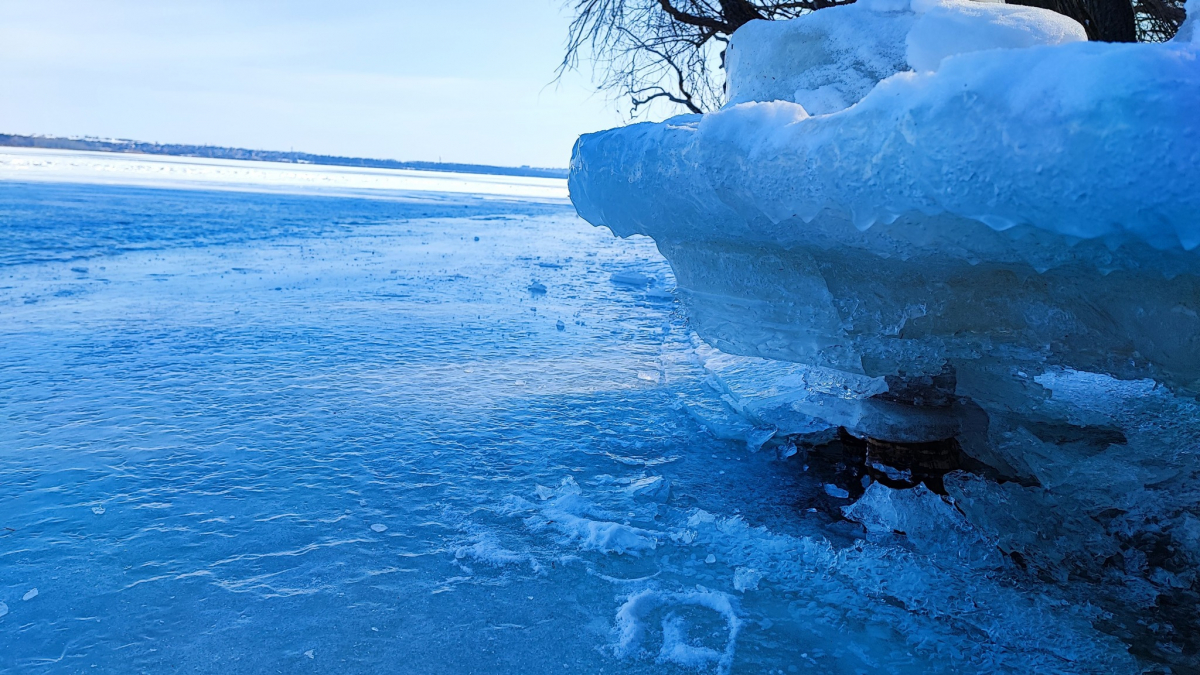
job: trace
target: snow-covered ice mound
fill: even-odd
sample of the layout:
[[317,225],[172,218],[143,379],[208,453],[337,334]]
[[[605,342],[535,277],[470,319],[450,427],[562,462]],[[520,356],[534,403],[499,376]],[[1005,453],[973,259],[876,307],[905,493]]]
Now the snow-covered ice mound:
[[917,0],[911,7],[878,1],[828,9],[788,22],[750,24],[734,36],[729,52],[731,104],[718,112],[584,135],[575,148],[570,184],[572,198],[581,216],[620,235],[649,234],[672,263],[695,326],[704,339],[730,353],[804,363],[900,382],[956,371],[958,395],[992,396],[1002,378],[1007,389],[1053,367],[1103,373],[1123,379],[1149,378],[1181,391],[1195,391],[1200,377],[1200,74],[1196,43],[1118,45],[1082,42],[1082,28],[1048,11],[992,4]]
[[648,234],[672,264],[693,329],[727,356],[707,358],[716,381],[753,429],[802,429],[810,437],[825,426],[889,442],[923,443],[955,436],[967,453],[995,470],[988,480],[950,476],[945,488],[974,526],[1004,542],[1001,549],[1051,578],[1122,586],[1113,594],[1147,608],[1169,595],[1195,609],[1200,561],[1200,458],[1200,177],[1200,46],[1191,21],[1170,44],[1091,44],[1073,21],[1039,9],[954,0],[865,0],[784,22],[753,22],[734,34],[728,53],[730,102],[720,111],[588,134],[576,144],[568,186],[580,216],[621,236]]
[[[1200,380],[1200,317],[1197,313],[1200,227],[1200,75],[1196,44],[1120,45],[1068,41],[1083,34],[1062,28],[1063,18],[1040,10],[973,3],[942,3],[920,13],[864,4],[829,9],[790,22],[751,24],[733,37],[729,87],[735,96],[791,96],[831,113],[813,116],[793,100],[736,103],[708,116],[689,116],[586,135],[577,144],[569,184],[580,215],[621,235],[649,234],[672,263],[700,334],[725,351],[829,366],[867,375],[938,374],[948,362],[961,370],[1029,363],[1112,373],[1122,378],[1149,377],[1182,388]],[[786,46],[821,33],[799,30],[806,22],[830,24],[841,14],[854,32],[895,23],[890,55],[873,64],[837,36],[806,52]],[[954,54],[961,24],[999,25],[991,44],[1053,44]],[[934,71],[889,73],[901,53]],[[854,106],[836,110],[874,77],[887,76]],[[762,79],[789,64],[812,77]],[[746,38],[785,46],[742,46]],[[786,61],[813,52],[816,63]],[[820,85],[841,72],[844,80]]]

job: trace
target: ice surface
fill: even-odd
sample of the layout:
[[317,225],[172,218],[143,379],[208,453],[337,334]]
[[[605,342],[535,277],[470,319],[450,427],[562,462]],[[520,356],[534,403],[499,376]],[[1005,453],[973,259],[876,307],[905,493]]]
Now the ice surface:
[[[835,438],[828,424],[787,407],[871,397],[879,378],[718,353],[696,339],[676,305],[611,277],[636,272],[667,293],[677,281],[648,238],[617,239],[552,203],[470,199],[375,199],[283,194],[264,188],[216,191],[0,181],[0,530],[1,672],[201,670],[287,673],[312,660],[348,671],[425,673],[700,672],[962,673],[1131,673],[1156,662],[1152,604],[1115,614],[1097,603],[1094,582],[1045,583],[1038,575],[1064,533],[1092,518],[1076,506],[1095,489],[1064,503],[1061,524],[1031,522],[1023,484],[954,483],[924,507],[935,516],[951,497],[970,525],[953,549],[937,543],[962,522],[908,517],[906,535],[867,530],[831,508],[809,446]],[[1166,462],[1181,446],[1161,442],[1188,426],[1189,407],[1161,408],[1174,394],[1149,382],[1101,381],[1065,372],[1030,375],[1053,407],[1093,406],[1079,424],[1116,414],[1122,426],[1151,408],[1179,421],[1173,433],[1151,425],[1128,443],[1160,446],[1137,469],[1162,481],[1171,509],[1187,502],[1187,473]],[[804,379],[815,398],[754,390],[758,372]],[[1079,471],[1104,476],[1127,445],[1102,452],[1081,439]],[[1162,526],[1181,547],[1200,543],[1197,519],[1184,513]],[[1136,511],[1091,526],[1121,550]],[[869,502],[882,523],[911,497],[879,491]],[[1078,487],[1068,464],[1038,475]],[[533,277],[548,287],[545,295],[528,293]],[[1025,571],[1007,552],[1028,551]],[[34,585],[42,594],[28,603],[19,600]]]
[[105,184],[188,189],[259,191],[414,199],[421,196],[442,198],[465,194],[501,198],[516,198],[527,201],[559,201],[567,197],[562,179],[407,170],[342,167],[235,160],[0,147],[0,180]]

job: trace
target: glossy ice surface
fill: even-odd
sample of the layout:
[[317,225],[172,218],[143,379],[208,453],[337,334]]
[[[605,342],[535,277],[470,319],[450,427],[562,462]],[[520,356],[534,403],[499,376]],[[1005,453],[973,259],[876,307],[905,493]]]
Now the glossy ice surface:
[[1040,586],[987,559],[990,549],[931,511],[927,537],[877,536],[811,507],[835,499],[795,458],[716,439],[695,411],[721,410],[675,308],[670,270],[647,238],[619,239],[578,219],[564,201],[399,193],[358,197],[10,181],[0,182],[0,672],[137,672],[522,673],[610,672],[1123,672],[1135,669],[1123,643],[1092,627],[1098,613],[1059,589]]

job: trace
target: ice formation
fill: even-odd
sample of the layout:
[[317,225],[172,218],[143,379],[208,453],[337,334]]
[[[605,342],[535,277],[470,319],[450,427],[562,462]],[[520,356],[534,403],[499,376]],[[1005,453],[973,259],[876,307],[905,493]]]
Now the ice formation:
[[[646,552],[652,552],[657,546],[660,533],[608,520],[614,517],[583,498],[581,489],[575,481],[568,476],[555,491],[539,486],[539,497],[544,503],[536,515],[529,516],[525,523],[535,531],[550,529],[560,534],[565,541],[576,543],[581,550],[637,556]],[[515,511],[532,510],[527,502],[512,505]]]
[[733,663],[737,638],[742,623],[737,614],[734,599],[723,593],[700,589],[694,591],[675,593],[647,590],[632,594],[619,610],[616,619],[619,638],[614,651],[624,657],[640,647],[644,631],[644,616],[661,607],[682,607],[693,606],[711,610],[722,617],[728,632],[728,640],[720,651],[710,647],[688,644],[685,620],[672,612],[663,621],[663,643],[657,660],[695,668],[715,664],[719,673],[728,673]]
[[586,135],[576,144],[568,186],[580,216],[621,236],[648,234],[671,263],[711,381],[742,421],[708,425],[719,436],[794,449],[829,441],[839,429],[872,442],[923,444],[955,439],[977,467],[947,474],[943,498],[919,487],[910,496],[873,484],[846,514],[879,531],[945,518],[936,537],[982,538],[1041,578],[1097,584],[1117,607],[1189,606],[1194,630],[1200,563],[1200,408],[1200,42],[1191,18],[1174,41],[1158,45],[1088,43],[1079,25],[1046,10],[957,0],[865,0],[784,22],[751,22],[733,36],[728,54],[729,102],[722,110]]

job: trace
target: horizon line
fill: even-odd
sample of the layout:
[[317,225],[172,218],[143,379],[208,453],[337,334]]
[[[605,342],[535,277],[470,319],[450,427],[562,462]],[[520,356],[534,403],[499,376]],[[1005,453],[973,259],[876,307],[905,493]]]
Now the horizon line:
[[0,147],[18,147],[108,152],[119,154],[138,154],[277,162],[282,163],[393,169],[413,169],[431,171],[552,178],[567,178],[568,168],[522,166],[516,167],[456,162],[409,161],[319,154],[303,152],[253,149],[203,144],[163,143],[89,136],[61,136],[37,134],[14,134],[0,133]]

